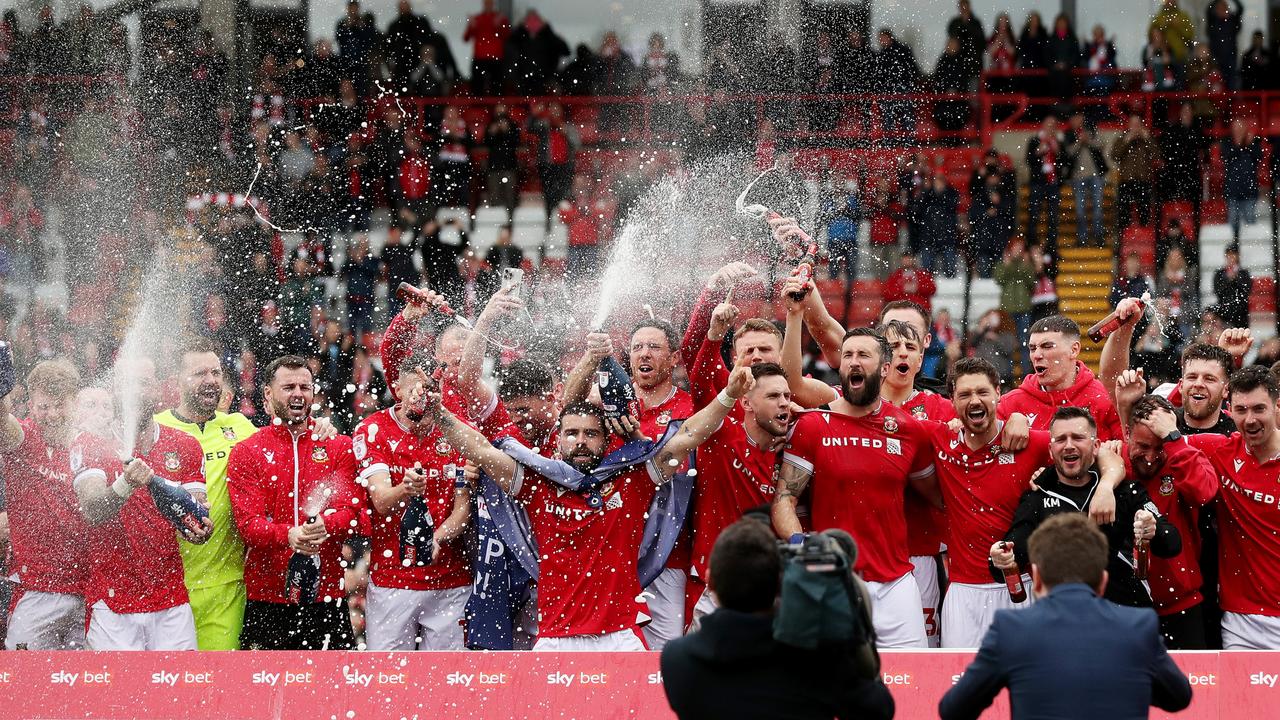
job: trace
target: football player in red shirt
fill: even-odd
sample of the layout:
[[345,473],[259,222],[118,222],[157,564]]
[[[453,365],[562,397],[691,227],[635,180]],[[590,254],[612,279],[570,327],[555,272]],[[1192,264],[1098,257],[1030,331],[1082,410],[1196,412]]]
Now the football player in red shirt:
[[[364,418],[353,435],[353,453],[360,470],[359,482],[367,487],[372,511],[371,579],[367,597],[367,641],[369,650],[413,650],[419,636],[421,650],[465,650],[461,621],[472,583],[470,560],[456,541],[470,521],[470,496],[466,488],[456,488],[457,471],[466,462],[425,415],[425,394],[435,362],[420,351],[407,358],[399,368],[397,395],[401,402]],[[431,558],[427,565],[410,565],[401,560],[400,534],[402,521],[412,497],[424,500],[434,528]]]
[[[693,415],[694,403],[690,394],[674,385],[673,375],[678,359],[678,335],[669,323],[659,320],[643,320],[631,332],[628,350],[629,366],[639,408],[639,416],[634,419],[645,437],[656,439],[664,433],[671,420],[684,419]],[[685,625],[685,593],[691,553],[688,522],[669,558],[666,570],[646,588],[652,621],[642,628],[652,650],[659,651],[666,642],[683,634]],[[592,378],[601,359],[612,354],[612,340],[601,332],[587,335],[587,350],[565,383],[564,406],[585,399],[591,387],[585,383]],[[620,439],[615,439],[615,445],[621,445]]]
[[[228,461],[227,482],[234,520],[247,548],[245,571],[247,602],[240,642],[244,649],[352,649],[354,639],[342,584],[341,544],[356,530],[362,507],[350,437],[339,435],[324,441],[317,438],[309,413],[314,400],[314,380],[304,357],[282,355],[266,367],[264,399],[276,421],[234,446]],[[290,561],[295,553],[317,559],[319,582],[314,603],[292,603],[286,582]]]
[[[769,504],[774,493],[773,478],[778,454],[790,431],[791,411],[791,394],[785,373],[779,365],[767,362],[750,365],[755,384],[736,406],[744,418],[737,420],[731,414],[699,450],[694,502],[699,511],[691,518],[693,540],[693,568],[698,577],[705,580],[712,548],[719,534],[749,511]],[[693,611],[694,621],[716,609],[712,593],[704,588]]]
[[859,544],[856,568],[871,588],[877,643],[883,647],[928,647],[919,589],[912,574],[903,506],[906,488],[909,484],[940,508],[941,504],[928,436],[919,422],[881,397],[881,383],[889,370],[890,352],[882,336],[868,328],[856,328],[845,333],[840,370],[843,395],[826,409],[803,414],[797,423],[779,469],[772,512],[775,531],[784,538],[804,532],[796,511],[800,497],[808,488],[813,530],[839,528],[851,533]]
[[1124,454],[1129,478],[1141,483],[1161,514],[1176,527],[1182,540],[1182,550],[1172,558],[1151,557],[1149,572],[1149,584],[1154,607],[1160,619],[1161,632],[1169,649],[1207,649],[1203,616],[1201,587],[1203,582],[1200,566],[1200,538],[1197,521],[1201,507],[1213,501],[1218,491],[1217,475],[1205,454],[1181,439],[1174,409],[1167,399],[1154,395],[1145,395],[1146,382],[1125,372],[1117,383],[1117,399],[1131,393],[1140,397],[1128,403],[1132,408],[1127,425],[1128,439]]
[[[538,588],[539,626],[535,650],[645,650],[636,629],[637,618],[646,610],[640,596],[637,562],[647,513],[658,484],[667,483],[689,453],[708,438],[755,381],[746,366],[734,369],[728,387],[706,408],[687,420],[654,458],[623,473],[600,488],[603,504],[592,508],[585,493],[566,491],[492,446],[481,434],[457,420],[451,413],[434,405],[429,411],[449,441],[497,482],[504,491],[527,506],[540,557]],[[596,405],[580,402],[566,406],[561,414],[558,453],[572,469],[587,474],[597,467],[606,454],[608,434],[602,412]]]
[[1123,429],[1109,393],[1103,385],[1078,358],[1080,350],[1080,331],[1077,324],[1066,316],[1056,315],[1037,320],[1029,329],[1028,346],[1033,372],[1025,377],[1021,386],[1005,394],[997,405],[1001,418],[1020,411],[1031,420],[1032,429],[1047,430],[1054,412],[1059,407],[1074,406],[1088,409],[1098,425],[1098,441],[1123,440]]
[[[147,358],[122,358],[113,369],[113,383],[118,406],[137,409],[137,428],[115,428],[116,432],[135,435],[131,441],[116,435],[108,440],[83,434],[72,447],[73,481],[83,515],[93,527],[87,539],[92,561],[84,600],[91,611],[86,643],[93,650],[197,650],[195,622],[184,581],[182,559],[174,527],[162,516],[151,493],[143,490],[151,483],[176,483],[204,502],[203,450],[195,439],[181,431],[159,425],[153,420],[162,400],[154,362]],[[199,544],[208,540],[214,527],[206,517],[202,530],[182,529],[186,541]],[[119,459],[123,441],[133,446],[133,459],[126,464]]]
[[1223,649],[1280,649],[1280,542],[1280,504],[1277,500],[1277,489],[1280,485],[1280,433],[1277,429],[1280,384],[1266,368],[1254,366],[1234,372],[1228,386],[1228,411],[1239,430],[1228,437],[1214,434],[1189,435],[1186,441],[1204,451],[1216,470],[1220,486],[1218,496],[1220,605],[1224,612],[1221,624]]
[[6,497],[10,531],[11,571],[16,577],[17,599],[10,616],[5,645],[7,649],[51,650],[84,648],[85,636],[84,585],[88,576],[89,560],[84,551],[84,539],[89,529],[81,514],[72,482],[69,448],[79,433],[74,424],[74,407],[81,380],[75,368],[62,359],[38,362],[26,377],[29,418],[19,423],[10,412],[5,398],[5,420],[0,445],[5,461]]

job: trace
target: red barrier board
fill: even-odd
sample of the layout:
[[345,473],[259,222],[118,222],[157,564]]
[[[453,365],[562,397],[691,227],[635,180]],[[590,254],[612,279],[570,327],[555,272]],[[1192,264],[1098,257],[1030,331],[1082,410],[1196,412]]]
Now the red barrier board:
[[[237,720],[300,717],[326,719],[463,717],[469,720],[521,717],[592,718],[672,718],[663,694],[656,653],[274,653],[270,652],[188,653],[0,652],[0,718],[44,719],[73,717],[96,720],[204,717]],[[1186,720],[1275,717],[1280,699],[1280,652],[1192,652],[1173,655],[1194,686],[1192,707],[1176,716],[1153,711],[1152,717]],[[960,676],[973,654],[962,652],[887,652],[882,655],[884,679],[894,695],[899,718],[935,718],[938,699]],[[983,717],[998,718],[1009,716],[1005,695]]]

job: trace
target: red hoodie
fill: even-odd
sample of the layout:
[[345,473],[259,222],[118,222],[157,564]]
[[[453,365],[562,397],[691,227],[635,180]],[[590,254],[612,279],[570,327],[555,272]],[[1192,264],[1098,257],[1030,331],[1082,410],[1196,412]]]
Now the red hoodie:
[[1003,395],[998,404],[998,416],[1003,420],[1016,411],[1027,415],[1031,423],[1031,429],[1047,431],[1054,411],[1060,407],[1072,406],[1083,407],[1089,410],[1097,424],[1099,441],[1124,440],[1123,429],[1117,412],[1103,385],[1083,363],[1077,360],[1077,376],[1072,386],[1062,391],[1048,391],[1042,388],[1037,375],[1031,374],[1026,376],[1021,386]]
[[[1178,613],[1203,601],[1200,590],[1203,582],[1199,561],[1201,545],[1198,521],[1200,508],[1215,498],[1218,487],[1217,475],[1207,456],[1184,440],[1164,444],[1165,462],[1152,478],[1141,483],[1157,508],[1177,529],[1182,541],[1182,552],[1171,558],[1151,557],[1149,586],[1156,611],[1161,617]],[[1135,479],[1127,445],[1123,453],[1128,478]]]
[[309,430],[296,437],[282,424],[271,424],[233,447],[227,465],[227,485],[236,526],[246,545],[245,582],[248,600],[286,604],[286,568],[293,553],[288,544],[289,528],[305,523],[307,496],[323,482],[333,491],[319,512],[330,538],[321,546],[319,600],[344,597],[341,544],[356,529],[359,516],[364,512],[350,437],[341,435],[324,442],[313,440]]

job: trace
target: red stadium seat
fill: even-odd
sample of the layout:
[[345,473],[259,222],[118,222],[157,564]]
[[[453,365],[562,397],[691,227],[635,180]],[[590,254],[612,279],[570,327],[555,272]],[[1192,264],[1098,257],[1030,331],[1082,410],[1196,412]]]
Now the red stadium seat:
[[1144,273],[1153,273],[1155,261],[1155,230],[1151,227],[1134,224],[1126,228],[1122,237],[1121,258],[1127,257],[1130,253],[1135,252],[1139,254]]
[[1252,291],[1249,306],[1251,312],[1258,313],[1272,313],[1276,312],[1275,289],[1275,278],[1262,276],[1254,278]]
[[1166,232],[1172,219],[1178,219],[1185,233],[1191,234],[1194,226],[1194,204],[1188,201],[1172,201],[1163,203],[1161,211],[1161,230]]

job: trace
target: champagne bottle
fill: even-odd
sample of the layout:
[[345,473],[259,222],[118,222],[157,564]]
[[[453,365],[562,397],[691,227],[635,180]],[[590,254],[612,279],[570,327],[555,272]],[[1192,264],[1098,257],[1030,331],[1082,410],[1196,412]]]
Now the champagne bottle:
[[1149,542],[1145,540],[1135,540],[1133,549],[1134,569],[1134,575],[1139,580],[1145,580],[1149,577],[1150,555],[1150,549]]
[[[290,604],[307,605],[316,602],[320,578],[320,559],[318,555],[310,556],[295,551],[289,560],[286,577],[286,595]],[[310,516],[306,519],[308,524],[316,522],[316,516]]]
[[[1020,603],[1026,601],[1027,595],[1025,587],[1022,579],[1020,570],[1016,563],[1010,568],[1006,568],[1002,570],[1005,582],[1009,592],[1011,599],[1014,603]],[[1001,542],[1001,551],[1012,552],[1013,542]]]
[[[405,303],[414,304],[427,304],[428,302],[425,296],[414,286],[407,282],[401,282],[397,287],[395,293],[397,298]],[[433,308],[440,313],[452,317],[456,317],[456,312],[445,302],[442,300],[433,304]]]
[[631,415],[634,419],[639,419],[639,410],[634,387],[629,376],[618,361],[612,357],[606,357],[600,360],[597,371],[597,381],[605,415],[609,419],[617,419],[625,415]]
[[[1108,336],[1117,330],[1123,322],[1118,315],[1118,311],[1113,311],[1090,328],[1087,333],[1088,337],[1095,343],[1101,342]],[[1146,304],[1142,299],[1138,299],[1137,303],[1140,312],[1145,312]]]
[[177,484],[157,476],[148,484],[149,491],[160,514],[178,530],[199,533],[203,530],[203,520],[208,518],[208,511],[194,499],[186,489]]
[[[432,562],[433,548],[434,523],[425,500],[420,496],[410,497],[401,520],[399,536],[400,544],[400,559],[402,567],[420,567],[428,565]],[[456,465],[446,464],[443,471],[447,478],[452,478],[456,472]],[[415,470],[421,472],[421,463],[415,463]]]

